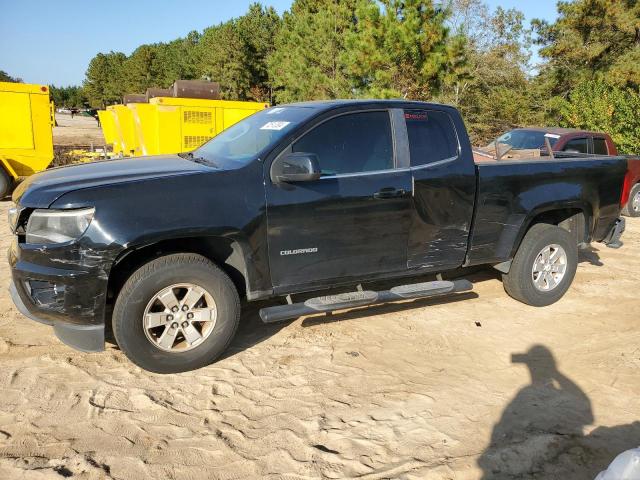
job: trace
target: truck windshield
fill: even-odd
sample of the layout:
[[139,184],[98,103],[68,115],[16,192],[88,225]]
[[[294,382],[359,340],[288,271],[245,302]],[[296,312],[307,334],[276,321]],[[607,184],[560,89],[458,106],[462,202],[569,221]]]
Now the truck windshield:
[[274,107],[260,111],[244,119],[224,130],[193,152],[193,158],[200,158],[221,169],[231,169],[240,168],[259,155],[266,149],[278,141],[294,128],[313,114],[315,109],[301,106],[286,106],[284,107]]
[[560,136],[554,135],[547,135],[546,132],[533,130],[513,130],[504,134],[498,138],[498,144],[507,144],[516,150],[525,149],[539,149],[545,147],[545,137],[546,135],[549,139],[552,148]]

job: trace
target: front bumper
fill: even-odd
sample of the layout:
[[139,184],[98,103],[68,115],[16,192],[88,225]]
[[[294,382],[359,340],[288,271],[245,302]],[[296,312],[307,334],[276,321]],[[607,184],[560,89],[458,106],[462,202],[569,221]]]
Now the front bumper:
[[615,222],[608,234],[603,241],[603,242],[607,247],[617,249],[623,246],[623,243],[620,239],[625,230],[626,226],[626,221],[623,217],[619,217]]
[[[64,343],[76,349],[87,352],[104,351],[106,297],[108,277],[102,263],[96,261],[97,256],[93,256],[87,261],[85,257],[87,250],[76,245],[63,247],[35,248],[14,241],[9,251],[9,261],[12,277],[10,288],[11,297],[19,312],[33,320],[52,326],[57,337]],[[105,258],[105,264],[110,259]]]
[[12,281],[9,288],[12,300],[19,312],[28,318],[37,322],[53,326],[55,335],[65,344],[75,349],[85,352],[98,352],[104,350],[105,337],[104,332],[104,324],[92,325],[75,325],[37,317],[29,311],[19,294],[14,282]]

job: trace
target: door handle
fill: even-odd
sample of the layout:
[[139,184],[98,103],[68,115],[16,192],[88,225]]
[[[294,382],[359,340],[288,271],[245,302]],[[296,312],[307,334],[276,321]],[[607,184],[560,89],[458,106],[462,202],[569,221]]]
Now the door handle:
[[398,198],[404,196],[407,192],[403,189],[398,189],[391,187],[386,187],[373,194],[373,199],[389,199]]

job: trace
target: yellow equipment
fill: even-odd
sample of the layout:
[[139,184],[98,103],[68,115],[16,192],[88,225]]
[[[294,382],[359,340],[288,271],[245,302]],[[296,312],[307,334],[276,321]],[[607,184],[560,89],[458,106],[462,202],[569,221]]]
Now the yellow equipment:
[[[167,97],[150,98],[149,103],[130,103],[126,105],[114,105],[99,113],[106,142],[113,145],[114,153],[129,156],[168,154],[190,151],[198,147],[225,129],[246,117],[269,106],[261,102],[250,102]],[[108,118],[107,112],[112,112],[113,120],[102,120]]]
[[53,159],[53,144],[52,127],[55,123],[53,104],[49,99],[49,87],[40,85],[0,82],[0,197],[4,197],[11,189],[13,185],[19,177],[24,177],[46,169]]
[[161,152],[164,153],[174,153],[190,151],[200,146],[225,129],[258,111],[268,108],[268,104],[256,102],[194,99],[190,98],[157,97],[150,100],[150,104],[156,105],[158,109],[158,137],[165,137],[162,141],[171,146],[172,152]]
[[106,143],[112,147],[114,153],[119,153],[120,149],[120,143],[116,129],[115,116],[113,110],[98,110],[98,115],[100,123]]
[[158,111],[158,106],[147,103],[129,103],[127,106],[131,111],[133,119],[134,128],[137,139],[137,145],[136,156],[155,155],[163,153],[177,152],[179,150],[174,150],[164,141],[169,139],[158,135],[158,119],[164,113]]
[[138,144],[133,115],[130,109],[125,105],[118,104],[106,108],[112,111],[114,115],[116,134],[119,144],[117,153],[120,153],[125,156],[134,156],[138,148]]

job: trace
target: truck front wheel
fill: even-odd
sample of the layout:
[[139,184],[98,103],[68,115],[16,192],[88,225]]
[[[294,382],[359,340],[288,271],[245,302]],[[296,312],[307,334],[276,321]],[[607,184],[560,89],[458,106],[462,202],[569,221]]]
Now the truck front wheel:
[[134,272],[121,289],[114,307],[112,320],[114,336],[119,346],[130,360],[142,368],[157,373],[174,373],[196,369],[212,363],[227,347],[235,334],[239,322],[240,304],[238,293],[228,276],[209,260],[197,254],[172,254],[151,261]]
[[572,282],[576,272],[578,260],[577,242],[568,231],[560,227],[547,224],[535,224],[526,234],[513,260],[509,273],[503,275],[503,284],[506,291],[511,297],[526,304],[534,306],[545,306],[555,303],[566,293]]

